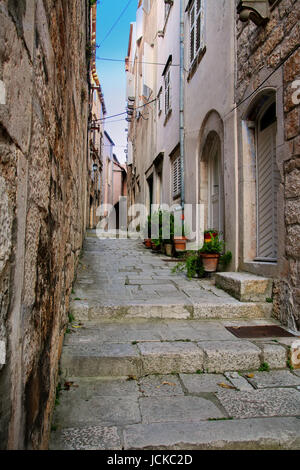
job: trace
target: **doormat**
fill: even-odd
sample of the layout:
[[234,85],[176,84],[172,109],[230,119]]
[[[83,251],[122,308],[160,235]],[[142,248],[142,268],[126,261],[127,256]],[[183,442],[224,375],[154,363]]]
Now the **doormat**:
[[233,326],[225,328],[235,336],[239,338],[261,338],[284,337],[295,337],[295,335],[278,326],[274,325],[263,325],[259,326],[247,326],[235,327]]

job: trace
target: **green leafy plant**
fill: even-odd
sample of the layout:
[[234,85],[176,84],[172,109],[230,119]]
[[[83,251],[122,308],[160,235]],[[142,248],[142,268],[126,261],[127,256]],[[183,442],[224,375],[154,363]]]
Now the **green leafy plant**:
[[232,260],[232,252],[230,251],[228,251],[221,255],[219,261],[222,267],[222,269],[224,269],[229,265]]
[[70,324],[71,323],[75,321],[75,318],[73,314],[69,312],[68,315],[68,319]]
[[263,362],[258,370],[262,372],[268,372],[270,371],[270,367],[268,363],[267,362]]
[[205,242],[200,250],[200,253],[207,254],[220,254],[224,251],[225,245],[223,241],[219,239],[219,235],[212,237],[211,241],[207,242]]
[[266,302],[269,303],[273,303],[273,299],[268,297],[267,299],[266,297]]
[[291,370],[294,370],[294,368],[290,359],[288,359],[286,365],[287,363],[287,367]]
[[190,279],[194,277],[202,278],[204,275],[204,270],[201,258],[198,251],[192,251],[187,253],[184,260],[178,263],[177,264],[172,270],[173,273],[186,271],[187,277]]

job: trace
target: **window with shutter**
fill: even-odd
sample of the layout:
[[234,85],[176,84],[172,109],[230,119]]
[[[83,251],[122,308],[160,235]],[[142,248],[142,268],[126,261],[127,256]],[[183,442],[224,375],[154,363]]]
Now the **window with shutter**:
[[192,64],[193,62],[199,52],[204,46],[204,33],[203,35],[204,27],[204,0],[194,0],[190,7],[190,60]]
[[158,115],[160,115],[162,111],[162,87],[161,87],[158,94],[157,99],[157,105]]
[[165,114],[167,115],[171,109],[171,103],[170,84],[170,65],[169,65],[166,71],[164,76],[165,94]]
[[172,168],[172,187],[173,199],[174,199],[180,195],[181,191],[181,166],[180,157],[178,157],[173,161]]

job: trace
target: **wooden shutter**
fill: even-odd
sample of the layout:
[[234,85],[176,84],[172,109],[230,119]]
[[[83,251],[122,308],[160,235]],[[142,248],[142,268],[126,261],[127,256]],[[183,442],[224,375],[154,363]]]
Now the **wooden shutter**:
[[172,183],[173,189],[173,198],[175,198],[180,195],[181,191],[181,166],[180,157],[177,157],[175,161],[174,159],[173,166],[173,179]]
[[262,131],[258,130],[257,145],[257,257],[273,261],[277,260],[277,194],[280,181],[280,174],[276,162],[276,155],[275,151],[276,145],[276,122]]

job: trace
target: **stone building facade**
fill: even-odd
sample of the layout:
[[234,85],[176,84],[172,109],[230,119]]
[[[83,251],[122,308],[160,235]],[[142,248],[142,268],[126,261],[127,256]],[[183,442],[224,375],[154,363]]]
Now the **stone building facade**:
[[[293,330],[300,330],[300,147],[300,0],[264,1],[267,16],[260,25],[253,21],[242,22],[237,14],[237,67],[236,104],[238,112],[239,139],[240,189],[240,209],[242,242],[240,248],[240,267],[254,273],[269,275],[275,279],[274,288],[274,315]],[[277,233],[274,239],[277,251],[276,263],[253,262],[254,254],[259,236],[259,224],[265,223],[257,217],[257,203],[261,198],[263,220],[264,188],[257,194],[255,186],[259,186],[259,138],[262,134],[257,127],[258,120],[266,108],[270,109],[274,102],[275,118],[274,162],[278,178],[274,200],[266,210],[269,215],[273,205],[275,210],[274,219]],[[240,10],[252,2],[237,2]],[[271,129],[272,123],[266,130]]]
[[1,347],[0,384],[0,447],[12,449],[32,448],[43,449],[47,447],[50,419],[55,397],[58,359],[68,318],[69,298],[87,221],[87,140],[88,118],[88,65],[90,57],[90,7],[85,0],[62,1],[58,0],[3,0],[0,4],[0,342]]
[[[204,208],[204,229],[219,229],[223,234],[226,245],[233,255],[229,270],[242,271],[274,278],[274,316],[295,331],[300,331],[299,280],[300,212],[299,201],[300,51],[300,0],[225,0],[185,0],[174,2],[159,0],[139,1],[136,23],[131,24],[128,53],[126,61],[129,129],[128,136],[128,183],[129,203],[141,203],[150,209],[150,203],[174,205],[201,204]],[[180,3],[184,8],[184,68],[183,72],[184,102],[184,140],[183,151],[179,145],[179,86]],[[181,157],[184,163],[182,176],[178,162]],[[184,197],[179,193],[184,183]]]

